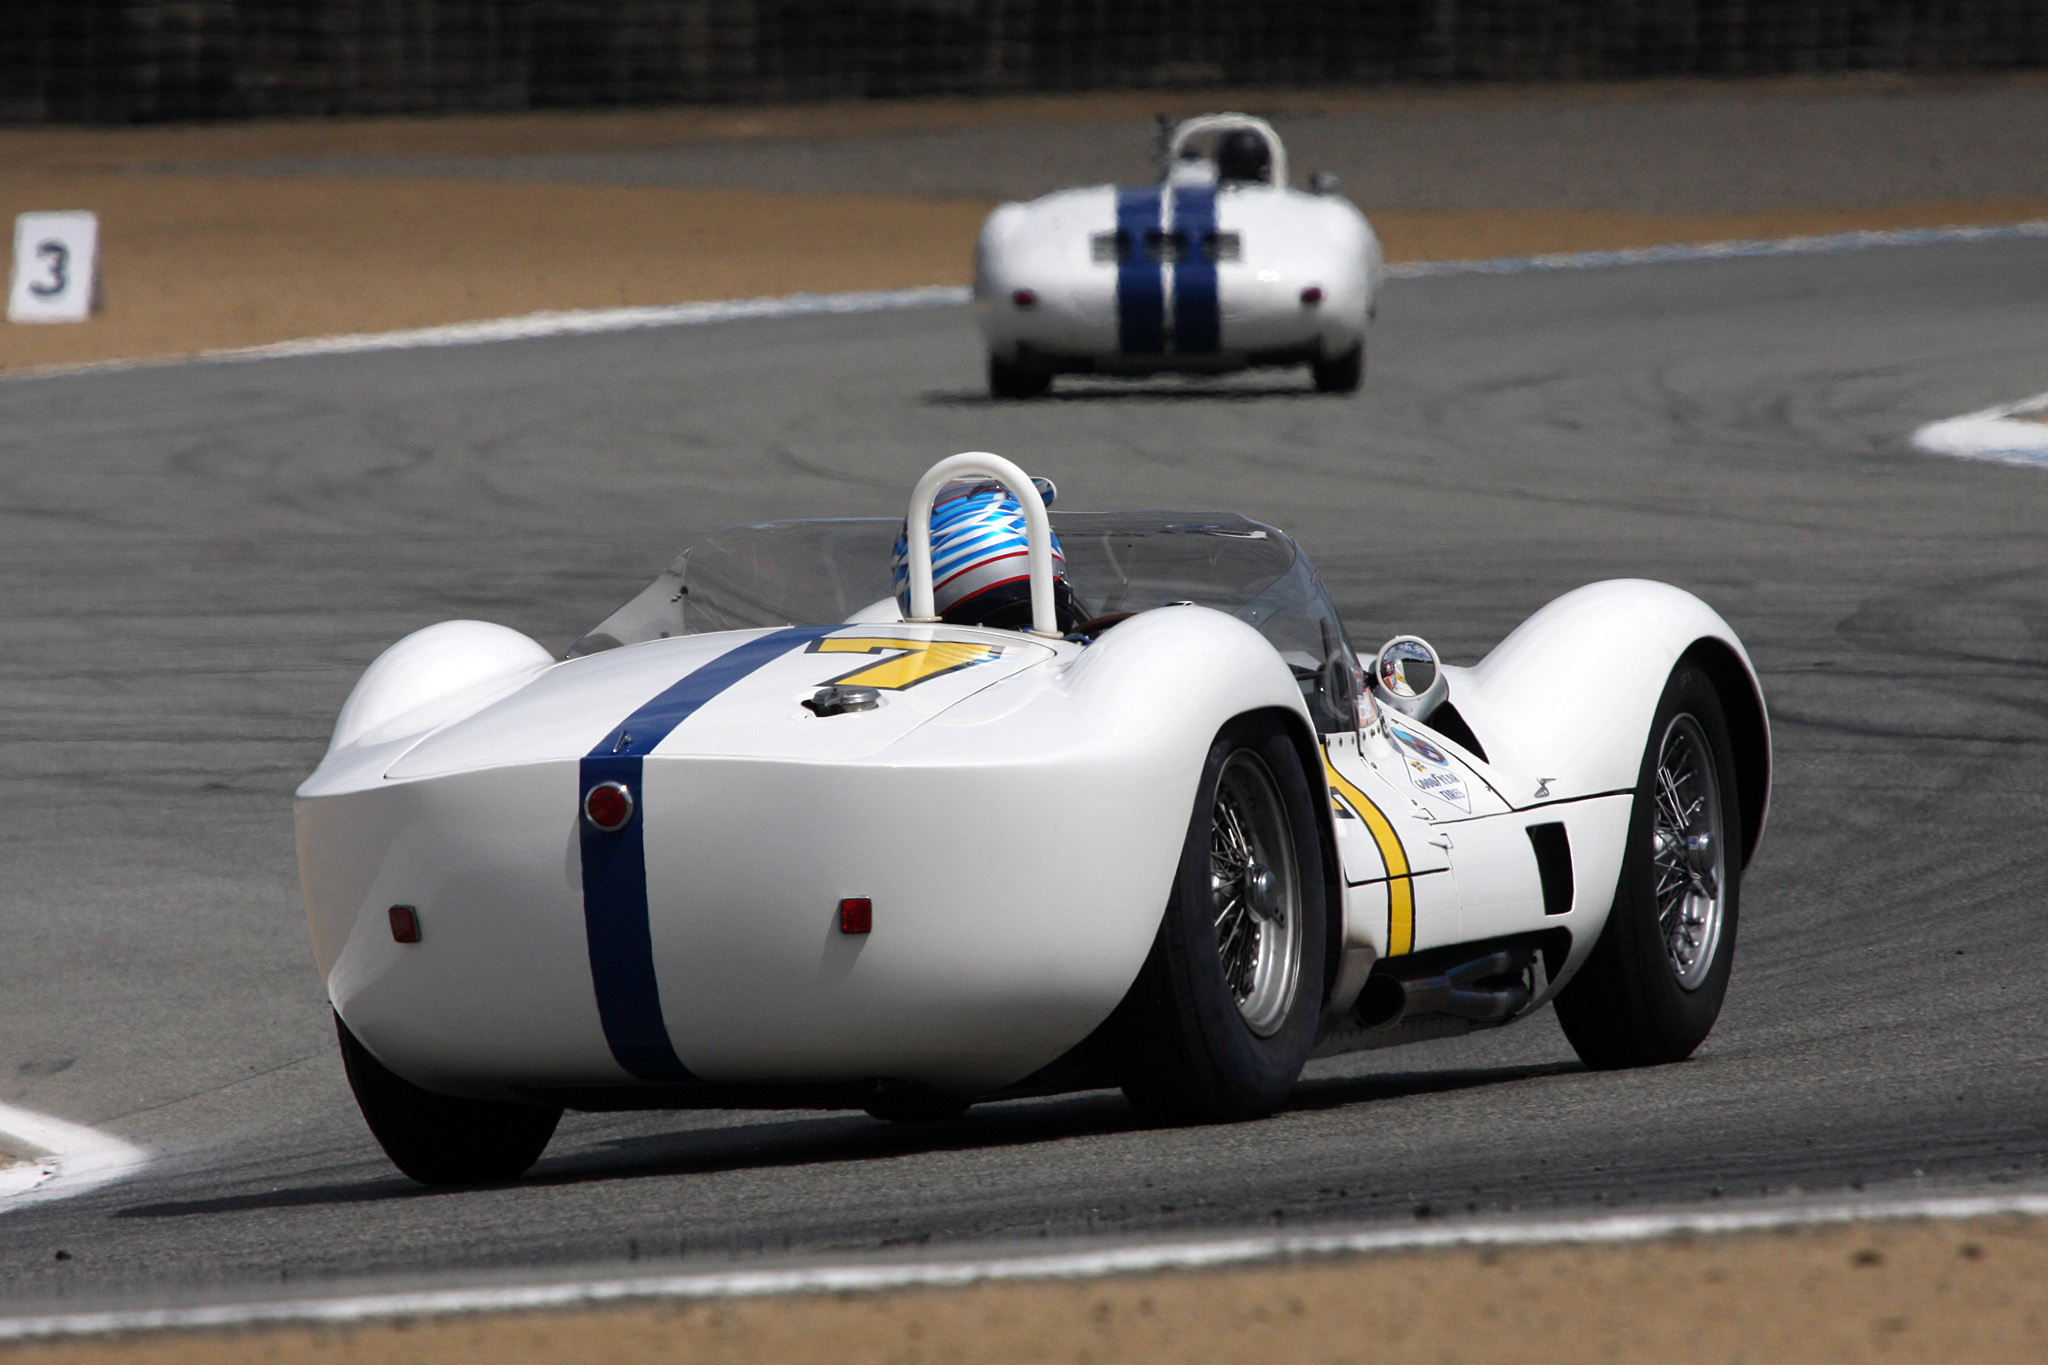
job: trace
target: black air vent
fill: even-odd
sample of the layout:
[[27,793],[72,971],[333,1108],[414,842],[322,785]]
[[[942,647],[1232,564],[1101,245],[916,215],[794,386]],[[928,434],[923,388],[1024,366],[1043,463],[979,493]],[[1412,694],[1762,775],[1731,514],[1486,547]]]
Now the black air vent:
[[1488,761],[1486,753],[1477,736],[1452,703],[1447,700],[1437,705],[1423,721],[1446,738],[1461,746],[1483,762]]
[[1560,915],[1572,911],[1575,891],[1570,847],[1566,827],[1561,822],[1528,826],[1527,831],[1537,861],[1546,915]]

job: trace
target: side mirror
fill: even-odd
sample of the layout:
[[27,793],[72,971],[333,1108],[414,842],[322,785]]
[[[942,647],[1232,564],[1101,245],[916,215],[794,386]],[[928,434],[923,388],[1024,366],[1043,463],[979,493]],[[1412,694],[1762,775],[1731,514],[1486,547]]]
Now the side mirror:
[[1414,719],[1423,720],[1448,696],[1448,685],[1437,653],[1427,642],[1416,636],[1396,636],[1381,647],[1375,662],[1373,685],[1374,696],[1384,704]]
[[1332,193],[1339,187],[1340,179],[1335,173],[1323,171],[1315,171],[1308,177],[1308,185],[1312,194],[1325,195]]

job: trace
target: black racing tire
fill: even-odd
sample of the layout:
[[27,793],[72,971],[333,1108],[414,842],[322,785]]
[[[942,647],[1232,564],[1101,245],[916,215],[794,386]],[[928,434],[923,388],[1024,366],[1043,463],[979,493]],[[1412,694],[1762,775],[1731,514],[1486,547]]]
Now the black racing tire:
[[991,396],[997,399],[1029,399],[1043,396],[1050,391],[1054,379],[1051,371],[1038,367],[1009,362],[992,353],[988,359],[988,380]]
[[1362,341],[1351,350],[1333,359],[1312,361],[1311,369],[1315,387],[1318,392],[1350,394],[1356,392],[1362,385],[1365,369],[1365,347]]
[[537,1161],[559,1123],[560,1108],[446,1097],[421,1089],[390,1071],[356,1038],[337,1014],[335,1022],[347,1076],[369,1129],[395,1165],[410,1178],[427,1185],[454,1186],[499,1183],[518,1178]]
[[[1587,1067],[1617,1069],[1684,1061],[1703,1043],[1717,1020],[1730,978],[1739,914],[1741,824],[1731,739],[1719,697],[1705,671],[1683,663],[1673,671],[1657,707],[1639,772],[1620,876],[1610,916],[1590,956],[1556,997],[1556,1012],[1568,1040]],[[1698,809],[1686,829],[1709,834],[1718,851],[1718,866],[1705,867],[1719,891],[1719,906],[1709,913],[1698,870],[1713,854],[1690,849],[1694,836],[1674,840],[1672,811],[1682,805]],[[1710,795],[1682,782],[1669,789],[1694,793],[1666,798],[1660,776],[1672,777],[1687,754],[1712,764]]]
[[[1207,755],[1169,902],[1148,958],[1106,1030],[1116,1076],[1130,1103],[1149,1121],[1167,1123],[1231,1122],[1265,1116],[1287,1101],[1313,1044],[1322,1001],[1327,924],[1321,839],[1304,762],[1281,720],[1250,715],[1223,727]],[[1256,855],[1243,859],[1230,852],[1232,812],[1240,835],[1236,846]],[[1273,877],[1256,881],[1261,867]]]

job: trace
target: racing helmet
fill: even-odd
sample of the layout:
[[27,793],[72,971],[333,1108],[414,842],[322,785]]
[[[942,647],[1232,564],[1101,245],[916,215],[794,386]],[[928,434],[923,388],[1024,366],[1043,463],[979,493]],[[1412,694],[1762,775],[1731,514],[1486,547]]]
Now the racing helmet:
[[1223,181],[1264,182],[1270,178],[1272,166],[1271,150],[1265,138],[1253,129],[1239,128],[1226,133],[1217,144],[1215,158],[1218,170],[1218,178]]
[[[1021,504],[994,480],[971,480],[951,483],[935,498],[930,517],[934,610],[948,624],[1020,629],[1032,626],[1026,521]],[[1084,618],[1065,576],[1065,558],[1056,532],[1051,539],[1056,617],[1059,630],[1072,630]],[[896,540],[893,557],[893,581],[900,610],[909,614],[909,559],[906,527]],[[1049,479],[1032,480],[1048,507],[1057,492]]]

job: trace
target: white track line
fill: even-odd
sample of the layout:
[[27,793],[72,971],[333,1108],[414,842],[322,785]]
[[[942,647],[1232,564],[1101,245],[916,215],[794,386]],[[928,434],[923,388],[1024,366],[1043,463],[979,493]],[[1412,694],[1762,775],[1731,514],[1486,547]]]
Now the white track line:
[[0,1104],[0,1138],[7,1138],[9,1148],[27,1148],[28,1161],[0,1168],[0,1213],[33,1202],[72,1196],[136,1173],[150,1158],[145,1150],[98,1130],[10,1105]]
[[1913,432],[1912,445],[1925,453],[2033,465],[2048,465],[2048,392],[2016,402],[1928,424]]
[[[348,334],[202,352],[195,355],[103,361],[36,367],[0,374],[0,379],[14,380],[191,363],[229,363],[468,345],[740,321],[958,306],[970,302],[970,290],[961,286],[935,286],[903,290],[800,295],[599,310],[544,311],[520,316],[393,332]],[[1390,279],[1419,279],[1466,275],[1495,275],[1763,257],[1845,253],[1877,248],[2048,238],[2048,219],[2013,224],[1838,233],[1829,235],[1731,241],[1620,250],[1397,264],[1388,268]]]
[[1698,244],[1459,261],[1410,263],[1389,268],[1392,278],[1421,278],[1473,274],[1509,274],[1530,271],[1573,270],[1728,259],[1845,253],[1882,248],[2048,238],[2048,218],[2011,224],[1914,229],[1854,231],[1834,234],[1766,239],[1740,239]]
[[317,337],[256,346],[203,351],[193,355],[101,361],[28,368],[6,377],[25,378],[193,363],[229,363],[468,345],[740,321],[890,311],[967,304],[970,291],[962,286],[934,286],[902,290],[798,295],[597,310],[560,310],[410,330]]
[[958,1287],[989,1282],[1075,1279],[1257,1265],[1304,1257],[1449,1248],[1629,1243],[1676,1235],[1724,1234],[1865,1221],[2048,1214],[2048,1192],[2017,1192],[2003,1195],[1790,1203],[1623,1214],[1577,1219],[1486,1219],[1361,1230],[1127,1244],[1093,1250],[905,1263],[859,1263],[358,1295],[342,1297],[0,1318],[0,1342],[164,1329],[236,1328],[265,1324],[342,1324],[467,1313],[580,1309],[634,1301],[665,1301]]

